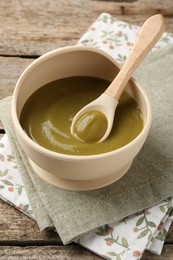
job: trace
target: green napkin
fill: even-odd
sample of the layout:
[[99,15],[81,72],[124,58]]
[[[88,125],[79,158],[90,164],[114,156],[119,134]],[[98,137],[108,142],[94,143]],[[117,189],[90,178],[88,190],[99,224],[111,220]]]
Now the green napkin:
[[55,228],[59,234],[64,244],[71,242],[76,237],[105,224],[114,222],[155,204],[170,196],[173,196],[173,118],[172,114],[173,96],[173,47],[166,47],[149,55],[137,70],[134,76],[146,91],[152,104],[153,118],[152,128],[145,144],[127,173],[118,181],[104,188],[92,191],[77,192],[64,190],[53,186],[44,181],[34,173],[30,166],[27,158],[17,141],[12,123],[11,114],[11,96],[0,101],[0,117],[11,143],[25,187],[32,208],[40,229]]

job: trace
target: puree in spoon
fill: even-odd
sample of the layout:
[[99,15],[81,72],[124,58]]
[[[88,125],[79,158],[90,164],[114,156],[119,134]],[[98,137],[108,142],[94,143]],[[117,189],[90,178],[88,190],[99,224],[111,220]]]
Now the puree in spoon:
[[[20,119],[21,125],[29,137],[38,144],[52,151],[64,154],[77,155],[88,155],[99,154],[112,151],[125,145],[132,141],[143,129],[143,121],[141,116],[141,112],[135,100],[127,93],[123,92],[118,104],[114,120],[114,124],[110,136],[103,142],[82,142],[76,139],[71,133],[70,129],[73,118],[78,111],[87,104],[97,98],[109,85],[111,83],[103,79],[93,77],[81,76],[73,76],[75,77],[64,78],[51,82],[41,87],[28,98],[21,112]],[[86,135],[90,135],[89,130],[86,131]]]
[[74,128],[74,137],[76,137],[83,142],[98,142],[104,135],[107,129],[108,124],[107,119],[103,113],[99,111],[93,110],[83,113],[78,119],[77,118]]

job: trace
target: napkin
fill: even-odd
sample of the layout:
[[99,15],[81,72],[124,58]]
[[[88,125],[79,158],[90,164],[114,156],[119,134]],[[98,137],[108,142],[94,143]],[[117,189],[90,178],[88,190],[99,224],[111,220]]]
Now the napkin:
[[[10,105],[10,97],[1,101],[1,105],[0,116],[5,128],[14,153],[11,157],[7,157],[9,161],[14,161],[14,155],[19,170],[22,176],[24,184],[30,203],[23,204],[21,203],[17,206],[27,212],[31,210],[28,205],[31,205],[38,223],[41,229],[45,229],[51,227],[55,227],[64,243],[68,243],[80,235],[95,228],[99,227],[98,230],[93,231],[88,234],[81,237],[77,242],[101,255],[109,255],[109,257],[125,257],[121,259],[133,259],[126,255],[129,254],[134,257],[140,257],[144,249],[154,236],[154,234],[161,237],[157,231],[158,226],[161,221],[169,226],[168,216],[172,205],[172,200],[171,198],[164,201],[152,208],[154,212],[160,213],[158,218],[151,214],[151,210],[146,210],[134,216],[129,217],[136,226],[128,231],[137,234],[136,241],[141,243],[145,237],[146,242],[141,245],[135,244],[141,250],[131,249],[130,245],[135,243],[130,243],[124,234],[115,237],[114,230],[115,223],[125,217],[155,204],[173,195],[172,188],[172,178],[171,139],[168,143],[167,137],[171,136],[172,132],[171,125],[171,117],[164,118],[165,112],[168,116],[170,112],[171,96],[171,90],[170,86],[173,81],[171,73],[172,53],[172,48],[167,48],[149,56],[136,73],[136,77],[141,84],[147,91],[153,105],[153,126],[149,137],[145,145],[139,155],[134,162],[131,168],[125,176],[117,182],[105,188],[94,191],[86,192],[75,192],[65,191],[54,187],[40,179],[31,169],[26,157],[17,142],[11,122]],[[127,47],[123,53],[123,44],[127,43],[128,49],[133,43],[129,36],[137,33],[138,27],[131,27],[133,33],[125,34],[124,32],[130,25],[118,21],[108,14],[102,14],[90,28],[81,40],[80,44],[88,44],[97,47],[101,47],[106,51],[115,55],[117,59],[122,62],[126,57]],[[1,170],[4,185],[2,190],[7,186],[9,190],[13,190],[15,185],[17,193],[23,192],[25,188],[13,184],[9,173],[5,169]],[[120,246],[120,250],[106,251],[102,252],[95,242],[98,237],[102,244],[102,248],[112,248],[116,245]],[[171,42],[172,38],[166,34],[159,43],[165,45]],[[158,103],[156,97],[162,101],[162,110],[158,112]],[[115,51],[115,47],[122,49],[119,53]],[[154,217],[146,222],[146,216]],[[150,229],[146,229],[145,222],[149,224]],[[93,250],[89,242],[90,241],[92,245],[96,245]],[[6,158],[1,154],[2,162]],[[117,32],[117,28],[124,28],[124,29]],[[146,85],[146,79],[151,83]],[[121,252],[121,247],[127,250]],[[147,196],[143,196],[144,189]],[[159,44],[154,48],[160,48]],[[73,209],[70,207],[73,202]],[[166,89],[165,94],[162,89]],[[168,103],[166,99],[170,99]],[[160,119],[164,119],[163,123]],[[165,129],[166,122],[168,124]]]

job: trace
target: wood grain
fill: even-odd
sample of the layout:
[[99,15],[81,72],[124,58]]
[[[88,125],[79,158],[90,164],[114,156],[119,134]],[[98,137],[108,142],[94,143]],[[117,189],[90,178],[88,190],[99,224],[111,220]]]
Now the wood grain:
[[36,259],[44,260],[42,259],[49,260],[68,260],[66,259],[75,260],[82,260],[80,259],[89,260],[101,260],[102,258],[81,247],[77,245],[70,245],[65,247],[63,246],[51,246],[35,247],[29,246],[31,247],[4,247],[0,247],[0,258],[1,260],[5,260],[9,258],[10,256],[10,260],[17,259],[21,259],[23,260],[27,259],[38,260]]
[[[34,59],[28,58],[7,57],[4,57],[0,56],[0,100],[8,96],[11,96],[13,93],[16,83],[19,78],[21,74],[24,70]],[[3,127],[2,123],[0,121],[0,132],[2,131]]]
[[4,57],[0,56],[0,99],[1,99],[7,96],[12,95],[16,83],[21,74],[24,70],[33,60],[34,59],[24,58],[8,57]]
[[26,215],[5,202],[4,203],[1,199],[0,202],[0,245],[7,243],[7,244],[11,242],[12,241],[16,241],[17,244],[19,244],[19,240],[21,245],[26,245],[28,242],[33,243],[40,244],[45,241],[50,244],[62,244],[61,240],[56,232],[52,231],[41,232],[38,227],[37,223],[32,219],[27,216]]
[[[9,259],[11,260],[15,259],[19,259],[26,260],[24,259],[40,260],[44,260],[42,259],[49,260],[82,260],[80,259],[89,260],[99,260],[104,259],[85,249],[78,245],[72,244],[68,246],[43,246],[39,247],[35,246],[20,247],[16,246],[0,246],[0,258],[1,260],[5,260]],[[166,245],[164,248],[163,252],[163,256],[158,256],[153,254],[149,252],[145,252],[143,258],[142,256],[142,260],[160,260],[158,259],[165,260],[169,260],[173,259],[173,247],[170,245]]]
[[131,23],[141,25],[150,16],[157,13],[162,13],[165,17],[167,27],[167,31],[172,31],[173,23],[172,15],[173,11],[173,5],[172,1],[168,0],[161,1],[157,0],[140,0],[133,2],[116,2],[79,0],[69,0],[66,2],[62,0],[56,1],[43,0],[30,2],[30,0],[20,1],[2,0],[0,3],[0,39],[0,55],[23,56],[38,56],[50,50],[63,46],[75,44],[82,35],[97,17],[103,12],[108,12],[120,19]]

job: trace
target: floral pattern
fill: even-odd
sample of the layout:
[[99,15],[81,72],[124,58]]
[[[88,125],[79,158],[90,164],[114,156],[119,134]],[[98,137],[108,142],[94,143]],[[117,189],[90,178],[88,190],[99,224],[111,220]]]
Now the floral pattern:
[[[162,249],[165,238],[173,219],[173,198],[168,198],[168,199],[150,208],[136,214],[129,216],[118,222],[104,225],[96,230],[82,236],[78,239],[75,242],[92,251],[106,259],[125,260],[140,259],[146,249],[156,254],[160,254]],[[119,63],[123,63],[132,47],[140,29],[138,26],[132,25],[118,20],[109,14],[103,12],[94,23],[90,27],[77,44],[91,46],[102,49],[116,59]],[[34,218],[33,212],[29,203],[25,189],[11,149],[7,135],[5,135],[0,141],[0,198],[6,201],[26,214],[31,217]],[[155,50],[173,43],[173,35],[166,33],[165,32],[159,42],[154,46],[153,51]]]
[[29,203],[25,189],[15,161],[15,159],[9,143],[7,135],[3,135],[5,136],[0,140],[0,198],[6,201],[26,214],[33,218],[33,212]]
[[[103,49],[106,52],[113,57],[120,63],[124,62],[135,41],[141,27],[134,25],[118,20],[109,14],[107,13],[102,13],[96,21],[90,26],[88,30],[79,41],[78,44],[88,46],[92,46]],[[153,50],[156,50],[173,43],[173,35],[169,33],[165,32],[159,42],[154,46]]]
[[[170,213],[173,208],[173,198],[170,198],[157,205],[138,213],[128,217],[119,222],[105,225],[90,233],[86,235],[82,236],[78,242],[83,246],[97,253],[103,257],[107,259],[125,260],[132,259],[140,259],[142,256],[146,248],[151,251],[157,253],[157,254],[162,252],[158,250],[163,247],[162,246],[166,236],[168,230],[171,223]],[[163,213],[162,207],[166,210]]]

